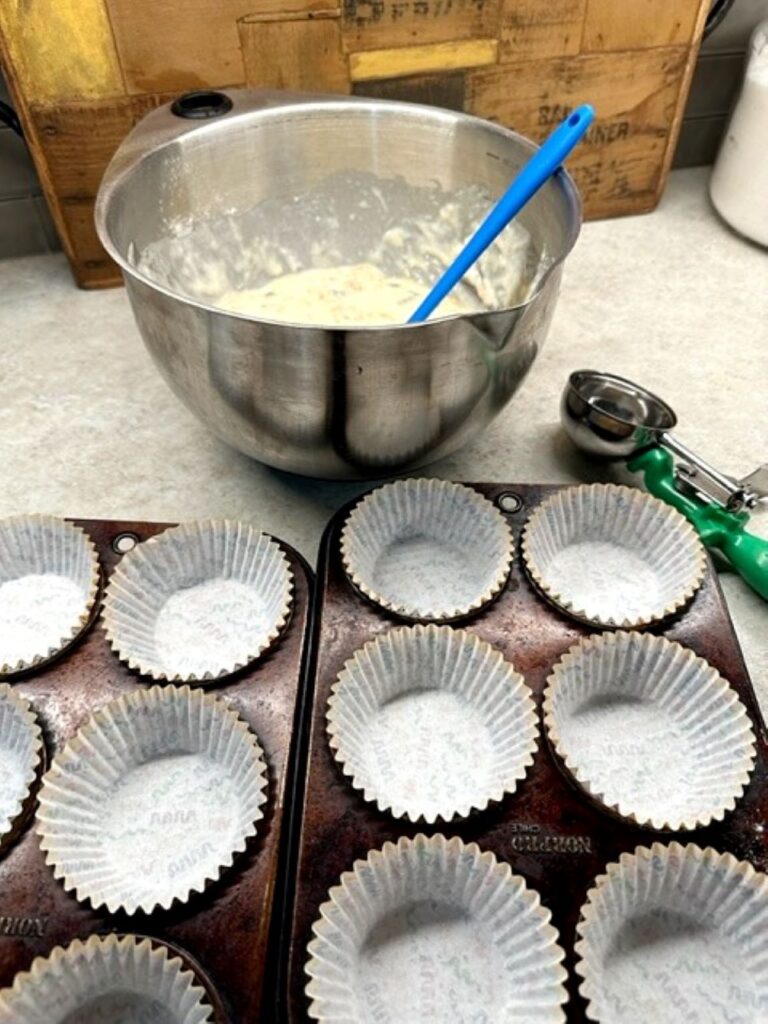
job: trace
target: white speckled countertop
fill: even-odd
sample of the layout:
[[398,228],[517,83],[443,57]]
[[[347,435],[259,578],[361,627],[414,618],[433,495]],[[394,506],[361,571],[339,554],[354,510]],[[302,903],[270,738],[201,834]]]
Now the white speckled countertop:
[[[566,268],[560,301],[546,346],[518,395],[482,438],[424,472],[460,480],[559,482],[610,478],[615,469],[596,470],[571,450],[558,431],[558,402],[568,372],[581,367],[607,369],[632,378],[664,396],[678,412],[680,438],[721,469],[739,476],[768,458],[768,253],[736,236],[717,220],[706,199],[706,169],[674,172],[660,208],[651,215],[587,224]],[[0,515],[32,510],[70,516],[167,520],[216,515],[248,518],[293,544],[312,562],[325,521],[338,506],[368,486],[312,481],[268,469],[230,449],[209,434],[170,393],[144,350],[123,289],[84,293],[74,286],[63,255],[0,261],[0,445],[2,472]],[[768,712],[768,607],[729,572],[721,578],[758,693]],[[768,505],[755,514],[751,528],[768,537]]]

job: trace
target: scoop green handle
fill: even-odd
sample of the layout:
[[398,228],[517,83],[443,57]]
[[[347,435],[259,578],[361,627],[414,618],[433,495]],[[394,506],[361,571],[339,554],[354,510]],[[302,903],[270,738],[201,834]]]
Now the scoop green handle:
[[714,503],[701,503],[679,491],[675,485],[674,461],[670,452],[660,446],[652,446],[632,455],[626,463],[630,471],[643,473],[645,485],[649,492],[678,509],[694,526],[706,546],[720,550],[746,582],[763,598],[768,600],[768,541],[746,531],[745,525],[749,518],[747,513],[730,511]]
[[740,532],[733,531],[724,535],[719,547],[742,578],[762,597],[768,601],[768,541],[742,529]]

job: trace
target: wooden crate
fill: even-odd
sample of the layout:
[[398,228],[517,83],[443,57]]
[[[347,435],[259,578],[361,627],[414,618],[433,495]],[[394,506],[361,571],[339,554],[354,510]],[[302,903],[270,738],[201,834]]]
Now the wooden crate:
[[590,101],[597,109],[597,120],[569,165],[582,191],[588,218],[636,213],[652,209],[660,197],[671,160],[709,0],[221,0],[40,0],[0,3],[0,38],[6,70],[50,207],[78,282],[89,288],[118,282],[119,274],[99,244],[93,224],[93,201],[106,163],[125,134],[152,107],[181,92],[199,87],[256,86],[293,88],[420,101],[463,110],[508,125],[538,140],[576,103]]

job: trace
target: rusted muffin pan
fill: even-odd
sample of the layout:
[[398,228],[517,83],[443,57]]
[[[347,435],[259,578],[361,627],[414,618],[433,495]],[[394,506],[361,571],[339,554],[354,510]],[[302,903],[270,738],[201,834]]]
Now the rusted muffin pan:
[[[404,837],[442,833],[491,852],[542,897],[566,954],[569,1023],[586,1021],[586,1005],[578,990],[574,949],[580,911],[597,877],[624,853],[659,842],[697,843],[751,862],[758,871],[768,870],[768,744],[765,727],[715,572],[707,559],[702,585],[684,609],[645,632],[679,642],[710,663],[738,694],[755,736],[754,767],[734,810],[703,828],[678,833],[656,831],[610,812],[577,785],[547,740],[542,719],[542,702],[546,681],[565,652],[582,638],[599,633],[547,603],[522,569],[519,540],[525,523],[542,502],[563,488],[540,485],[471,484],[503,512],[515,538],[515,560],[503,590],[489,605],[452,624],[492,646],[521,674],[533,692],[539,737],[532,764],[513,791],[464,817],[433,821],[396,816],[355,787],[334,756],[328,736],[327,705],[342,669],[360,648],[407,623],[373,603],[344,571],[342,532],[353,503],[338,512],[326,530],[318,568],[314,651],[316,663],[308,683],[308,711],[299,777],[306,778],[303,798],[297,793],[284,925],[280,1017],[295,1024],[309,1020],[306,969],[312,927],[331,890],[356,861]],[[338,746],[340,709],[334,696],[332,720],[333,743]]]
[[[245,1024],[269,1019],[273,1002],[272,951],[272,905],[283,845],[285,809],[290,797],[297,712],[307,652],[305,643],[311,611],[312,574],[302,557],[290,547],[278,541],[294,579],[290,619],[264,655],[233,674],[197,683],[197,688],[216,696],[250,728],[241,735],[256,737],[266,769],[266,799],[260,803],[256,832],[215,881],[164,909],[109,912],[105,904],[93,910],[94,900],[77,899],[47,864],[37,831],[40,820],[40,772],[24,811],[0,856],[0,989],[11,986],[16,975],[29,969],[35,959],[75,940],[112,933],[147,936],[194,969],[212,1007],[216,1024]],[[164,532],[172,524],[87,520],[75,520],[97,547],[103,579],[91,620],[77,640],[55,659],[9,678],[13,691],[30,703],[44,734],[44,764],[49,767],[90,716],[115,700],[159,684],[131,669],[111,649],[98,619],[106,584],[124,554],[140,543]],[[135,877],[142,878],[141,854],[136,853]],[[157,829],[165,828],[163,816],[158,814]],[[73,779],[79,766],[69,763]]]

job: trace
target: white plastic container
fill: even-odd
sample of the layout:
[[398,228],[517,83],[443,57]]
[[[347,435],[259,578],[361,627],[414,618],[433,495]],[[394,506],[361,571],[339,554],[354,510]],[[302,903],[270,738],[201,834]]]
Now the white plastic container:
[[763,245],[768,246],[768,19],[756,26],[750,41],[743,87],[723,139],[710,182],[710,193],[713,204],[721,216],[739,232]]

